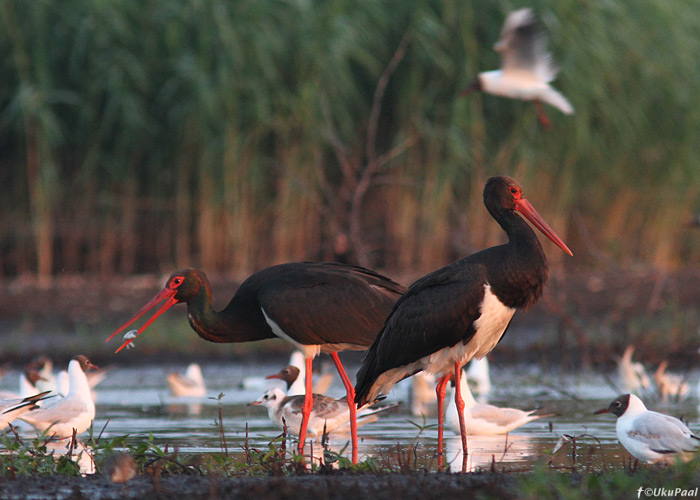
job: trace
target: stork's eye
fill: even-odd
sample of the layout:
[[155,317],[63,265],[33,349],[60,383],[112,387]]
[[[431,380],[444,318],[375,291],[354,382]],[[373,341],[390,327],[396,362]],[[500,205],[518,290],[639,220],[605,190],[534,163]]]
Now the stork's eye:
[[178,287],[184,282],[184,278],[180,276],[178,276],[173,278],[170,282],[170,288],[173,289]]
[[514,187],[511,187],[510,190],[511,193],[515,195],[518,194],[519,191],[518,188]]

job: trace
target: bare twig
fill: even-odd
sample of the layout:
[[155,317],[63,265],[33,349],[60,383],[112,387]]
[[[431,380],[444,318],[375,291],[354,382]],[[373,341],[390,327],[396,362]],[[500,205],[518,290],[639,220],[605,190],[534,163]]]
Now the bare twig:
[[412,36],[412,31],[409,27],[404,34],[392,58],[380,77],[375,90],[368,124],[366,150],[367,162],[356,185],[352,198],[349,220],[350,226],[350,236],[355,248],[359,264],[365,266],[370,265],[367,249],[365,247],[361,231],[361,210],[364,197],[371,184],[372,179],[380,165],[377,159],[376,145],[378,125],[382,106],[382,101],[390,78],[404,57]]

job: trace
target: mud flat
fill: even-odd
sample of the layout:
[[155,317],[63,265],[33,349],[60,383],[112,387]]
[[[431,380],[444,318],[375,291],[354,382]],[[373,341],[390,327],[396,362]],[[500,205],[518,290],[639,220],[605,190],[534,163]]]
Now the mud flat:
[[254,478],[227,478],[211,476],[171,475],[159,478],[143,476],[136,478],[124,485],[111,483],[100,475],[81,477],[52,476],[48,477],[26,477],[0,481],[0,500],[36,500],[40,499],[71,500],[85,499],[94,500],[147,498],[152,499],[173,499],[182,500],[250,498],[261,500],[293,499],[298,498],[317,500],[350,498],[365,500],[424,500],[430,498],[442,500],[472,498],[492,498],[509,499],[518,497],[516,475],[493,473],[461,474],[444,473],[413,473],[409,474],[357,475],[312,475]]

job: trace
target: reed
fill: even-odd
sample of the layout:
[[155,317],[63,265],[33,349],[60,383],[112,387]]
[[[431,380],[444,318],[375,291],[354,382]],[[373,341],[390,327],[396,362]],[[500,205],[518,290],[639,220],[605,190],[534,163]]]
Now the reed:
[[700,153],[698,149],[700,70],[693,57],[700,52],[698,0],[619,0],[595,3],[534,1],[534,8],[548,30],[561,72],[556,84],[572,100],[577,113],[569,118],[551,109],[552,131],[540,130],[531,105],[486,95],[457,97],[476,72],[497,67],[498,57],[491,47],[498,35],[506,9],[492,2],[419,0],[294,2],[287,0],[147,0],[136,3],[119,0],[69,0],[65,2],[6,0],[0,6],[0,123],[0,249],[0,277],[34,272],[46,280],[59,271],[101,274],[151,272],[189,265],[241,275],[276,262],[331,257],[334,238],[347,235],[357,263],[421,273],[502,239],[480,202],[483,183],[492,174],[512,174],[522,182],[534,205],[566,239],[581,265],[640,264],[671,270],[700,260],[700,233],[687,225],[700,210]]

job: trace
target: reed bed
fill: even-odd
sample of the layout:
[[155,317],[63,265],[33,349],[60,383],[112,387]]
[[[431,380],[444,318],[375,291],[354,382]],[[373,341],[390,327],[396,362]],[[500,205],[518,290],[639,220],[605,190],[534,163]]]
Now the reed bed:
[[[0,7],[0,173],[0,277],[34,273],[48,281],[57,273],[124,274],[161,271],[188,264],[240,276],[276,262],[343,257],[363,265],[421,273],[503,238],[481,205],[482,183],[493,174],[511,174],[521,181],[534,205],[570,245],[580,266],[641,265],[673,270],[700,260],[700,232],[689,224],[700,210],[700,151],[696,135],[700,126],[699,0],[642,0],[531,2],[547,30],[562,73],[554,84],[570,98],[577,111],[571,118],[550,109],[553,130],[540,129],[532,105],[485,95],[458,97],[476,72],[497,67],[497,55],[491,48],[511,2],[417,0],[357,1],[226,0],[64,0],[5,0]],[[337,238],[348,237],[350,254],[334,249]],[[558,267],[564,259],[550,252]]]

